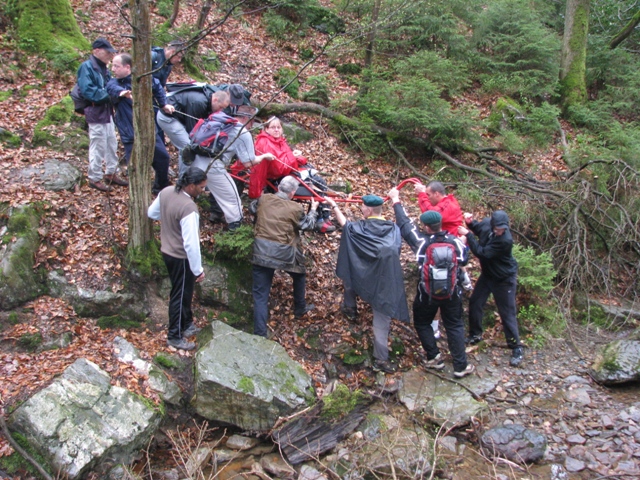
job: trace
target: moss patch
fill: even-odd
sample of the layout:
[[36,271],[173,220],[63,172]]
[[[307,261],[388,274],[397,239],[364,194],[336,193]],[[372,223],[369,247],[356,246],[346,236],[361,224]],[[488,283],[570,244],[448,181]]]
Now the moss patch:
[[66,95],[58,104],[54,105],[47,110],[43,119],[39,122],[36,125],[32,142],[34,146],[49,146],[59,149],[88,148],[88,139],[83,129],[84,118],[75,114],[73,108],[73,103],[70,97]]
[[323,399],[324,404],[322,410],[321,417],[326,420],[337,420],[349,414],[359,405],[366,402],[366,395],[359,390],[351,392],[348,387],[342,384],[339,384],[334,392]]
[[137,328],[141,326],[141,322],[134,319],[128,318],[123,317],[119,315],[114,315],[112,316],[103,316],[98,319],[97,324],[101,329],[118,329],[122,328],[127,329]]
[[[28,472],[30,477],[40,478],[38,473],[31,463],[24,459],[18,452],[14,452],[12,455],[0,457],[0,468],[10,475],[14,475],[21,473]],[[13,439],[24,449],[49,473],[53,476],[52,470],[47,463],[44,457],[41,455],[30,445],[25,436],[16,432],[12,434]],[[19,478],[27,478],[22,476]]]
[[243,376],[240,380],[238,384],[238,389],[244,393],[254,394],[255,390],[255,386],[251,378]]
[[183,363],[178,357],[164,353],[165,352],[159,352],[153,357],[153,362],[160,366],[164,368],[173,369],[178,369],[183,367]]

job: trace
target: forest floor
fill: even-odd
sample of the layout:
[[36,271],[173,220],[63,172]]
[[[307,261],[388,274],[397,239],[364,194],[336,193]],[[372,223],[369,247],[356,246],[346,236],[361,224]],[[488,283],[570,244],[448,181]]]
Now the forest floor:
[[[491,411],[486,427],[513,421],[546,432],[550,444],[546,464],[556,462],[578,471],[569,478],[618,478],[640,476],[640,387],[634,386],[615,389],[601,388],[589,378],[588,369],[599,345],[625,335],[625,329],[615,333],[572,324],[565,339],[547,339],[542,345],[533,333],[524,336],[529,345],[522,368],[510,368],[499,325],[486,331],[484,346],[469,348],[470,361],[478,365],[478,375],[500,376],[500,386],[488,399]],[[28,166],[37,166],[51,158],[67,161],[86,171],[86,153],[61,152],[45,147],[29,148],[34,126],[47,109],[68,93],[75,80],[72,76],[61,78],[48,71],[41,72],[40,60],[11,50],[0,50],[3,65],[0,80],[13,94],[0,103],[0,126],[24,138],[23,147],[12,149],[0,144],[0,173],[5,180],[0,187],[0,201],[15,205],[43,201],[47,209],[40,228],[41,242],[36,265],[63,272],[68,281],[86,288],[124,290],[126,274],[122,259],[127,242],[128,192],[122,187],[107,195],[83,185],[70,192],[50,192],[33,182],[26,184],[19,181],[18,171]],[[115,335],[125,336],[148,359],[166,349],[166,312],[157,307],[145,328],[125,331],[101,330],[94,319],[78,318],[71,306],[58,299],[43,296],[19,309],[19,322],[0,332],[0,406],[4,415],[81,357],[89,358],[112,376],[114,383],[153,398],[153,392],[133,368],[113,363],[112,344]],[[349,343],[364,350],[370,347],[370,309],[361,308],[362,325],[349,324],[339,313],[341,287],[334,273],[340,233],[305,235],[305,248],[312,265],[308,277],[307,300],[318,307],[301,321],[293,321],[289,276],[276,274],[272,291],[271,326],[275,339],[314,377],[320,394],[327,378],[323,362],[337,363],[339,380],[354,388],[372,388],[376,379],[368,367],[343,365],[337,358],[312,356],[307,340],[311,332],[321,332],[323,344]],[[291,44],[270,42],[256,14],[232,19],[203,41],[200,48],[217,52],[222,68],[211,76],[211,83],[241,83],[253,92],[253,99],[264,103],[278,91],[273,73],[282,66],[296,67],[302,64]],[[349,181],[356,194],[376,193],[382,195],[413,173],[395,158],[365,158],[355,144],[342,143],[324,118],[292,113],[286,120],[301,124],[315,135],[313,139],[298,146],[330,183]],[[89,40],[105,34],[119,51],[129,51],[128,26],[113,3],[72,0],[73,10],[86,12],[81,28]],[[496,465],[476,454],[475,460],[469,455],[450,463],[453,478],[539,478],[537,472],[514,465]],[[412,326],[393,322],[391,335],[402,341],[406,350],[399,360],[401,371],[417,367],[424,356]],[[75,334],[70,347],[31,354],[16,343],[22,335],[39,333],[46,338],[67,330]],[[304,75],[329,74],[332,94],[348,101],[357,90],[328,66],[327,57],[321,57]],[[558,146],[525,158],[542,176],[564,167]],[[213,249],[214,236],[223,226],[210,223],[201,215],[203,249]],[[195,23],[196,6],[184,5],[177,23]],[[434,175],[428,158],[410,158],[416,168],[427,177]],[[419,212],[413,192],[405,189],[401,197],[415,218]],[[304,40],[315,50],[325,41],[320,33],[311,33]],[[196,308],[196,321],[201,327],[212,315],[211,309]],[[470,99],[480,111],[488,111],[492,99]],[[172,74],[171,81],[189,80],[179,65]],[[0,456],[11,453],[11,447],[0,436]],[[473,442],[476,429],[461,431],[460,436]],[[349,218],[360,218],[356,205],[346,208]],[[473,279],[480,273],[476,261],[469,269]],[[411,261],[411,253],[403,248],[403,261]],[[580,392],[577,399],[568,400],[571,390]],[[275,102],[288,102],[286,95],[280,93]],[[461,205],[465,211],[474,211],[474,205]],[[582,471],[580,458],[588,465]]]

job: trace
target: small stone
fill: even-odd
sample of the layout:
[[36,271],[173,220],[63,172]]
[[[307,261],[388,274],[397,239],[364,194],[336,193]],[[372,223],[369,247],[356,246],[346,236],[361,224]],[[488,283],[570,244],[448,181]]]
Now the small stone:
[[585,406],[590,404],[591,400],[589,395],[586,389],[582,388],[566,391],[564,395],[566,400],[570,402]]
[[298,478],[298,480],[327,480],[327,477],[325,476],[313,467],[308,465],[302,465]]
[[585,463],[583,461],[570,457],[566,457],[565,462],[565,467],[568,472],[579,472],[585,469],[586,467]]
[[633,460],[625,460],[619,462],[615,470],[622,473],[626,475],[636,475],[640,474],[640,470]]
[[611,429],[614,427],[614,423],[611,418],[607,415],[606,414],[601,417],[602,426],[607,429]]
[[585,443],[586,439],[580,435],[579,434],[575,434],[567,437],[567,441],[572,444],[577,444],[581,445]]
[[440,438],[439,443],[442,447],[454,453],[458,452],[457,451],[457,440],[455,437],[451,436],[447,436]]
[[511,416],[515,416],[519,414],[518,410],[514,409],[507,409],[505,412],[505,414]]
[[257,445],[260,441],[259,439],[237,435],[232,435],[227,441],[225,445],[229,448],[235,450],[247,450]]

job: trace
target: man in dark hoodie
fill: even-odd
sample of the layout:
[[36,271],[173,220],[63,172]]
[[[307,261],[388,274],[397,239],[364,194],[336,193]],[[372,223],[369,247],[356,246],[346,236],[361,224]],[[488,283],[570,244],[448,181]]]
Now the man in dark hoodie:
[[477,281],[469,302],[469,334],[468,343],[473,344],[479,343],[482,338],[482,321],[484,308],[490,294],[493,294],[494,298],[502,323],[508,347],[512,349],[510,362],[511,366],[519,366],[523,359],[523,348],[520,342],[516,312],[517,262],[512,254],[513,240],[509,227],[509,218],[505,211],[499,210],[488,217],[479,222],[474,219],[472,214],[465,213],[464,218],[467,228],[460,226],[457,233],[466,236],[469,248],[480,261],[481,269],[481,274]]
[[397,366],[389,361],[388,336],[392,317],[409,323],[409,314],[404,286],[402,268],[400,262],[400,253],[402,238],[400,230],[396,224],[382,216],[383,199],[375,195],[364,195],[362,201],[361,212],[364,218],[359,221],[348,222],[333,198],[325,197],[326,202],[332,207],[337,221],[343,228],[336,270],[337,276],[343,280],[344,290],[343,313],[350,319],[357,319],[356,296],[370,304],[373,311],[374,361],[372,370],[392,373],[397,370]]

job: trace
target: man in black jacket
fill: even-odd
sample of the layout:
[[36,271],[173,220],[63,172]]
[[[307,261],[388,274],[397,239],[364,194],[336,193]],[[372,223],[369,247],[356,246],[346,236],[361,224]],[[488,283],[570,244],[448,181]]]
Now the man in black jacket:
[[338,222],[343,228],[336,270],[336,274],[344,282],[344,300],[342,309],[347,317],[353,318],[357,317],[356,304],[356,296],[370,304],[373,311],[374,361],[372,370],[390,373],[396,372],[397,366],[389,361],[388,336],[392,317],[408,323],[409,316],[400,261],[401,237],[399,228],[392,222],[382,217],[383,198],[375,195],[366,195],[362,197],[363,203],[361,210],[364,220],[348,222],[333,199],[327,196],[325,200],[333,209]]
[[[424,226],[424,233],[410,220],[400,202],[398,189],[394,188],[389,191],[388,195],[393,204],[396,221],[403,238],[415,254],[421,278],[429,267],[428,256],[428,246],[441,247],[435,244],[445,244],[454,246],[458,269],[453,269],[452,276],[455,275],[455,287],[448,298],[434,298],[428,293],[425,282],[419,280],[413,306],[413,316],[414,326],[427,356],[424,366],[429,369],[442,370],[444,365],[440,351],[437,345],[432,323],[439,309],[454,367],[454,377],[461,378],[474,373],[475,365],[468,364],[465,348],[464,322],[462,318],[462,288],[460,284],[462,277],[460,268],[468,262],[467,249],[461,240],[442,229],[443,218],[439,211],[427,210],[419,217]],[[454,265],[452,260],[448,265]]]
[[482,322],[484,306],[492,293],[502,322],[508,347],[512,349],[510,364],[514,366],[519,366],[523,359],[523,348],[520,342],[516,312],[517,262],[512,254],[513,240],[509,227],[509,218],[505,211],[497,210],[492,215],[479,222],[473,219],[473,215],[469,213],[464,213],[464,220],[468,228],[459,227],[458,234],[466,236],[469,248],[480,261],[481,269],[481,274],[476,283],[469,304],[469,334],[468,343],[473,344],[479,343],[482,338]]

